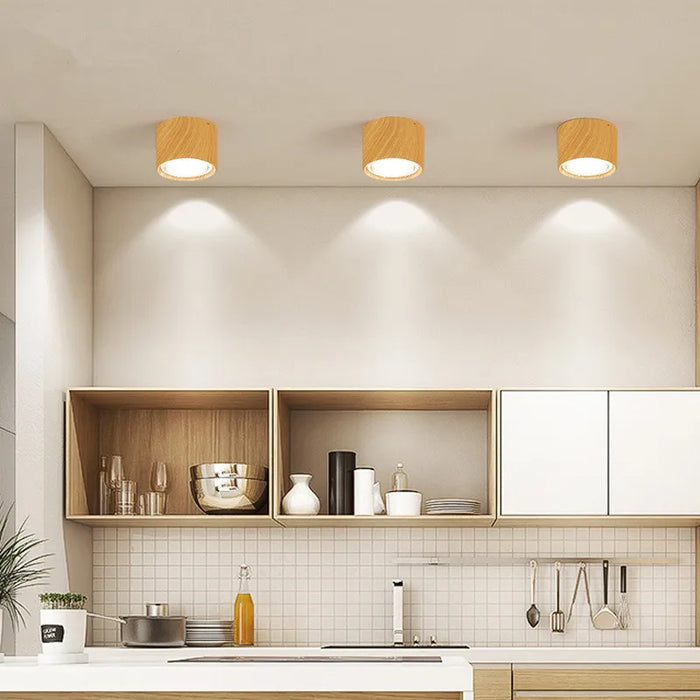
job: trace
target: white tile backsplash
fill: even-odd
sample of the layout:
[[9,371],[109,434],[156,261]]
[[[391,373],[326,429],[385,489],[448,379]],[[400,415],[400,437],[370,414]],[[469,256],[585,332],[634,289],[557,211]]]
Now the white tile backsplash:
[[[401,578],[405,581],[407,639],[416,634],[424,640],[435,634],[441,643],[481,646],[685,646],[694,645],[694,531],[690,528],[660,529],[553,528],[549,529],[281,529],[94,529],[94,611],[106,615],[142,613],[145,602],[169,601],[172,614],[231,619],[239,564],[246,563],[252,568],[251,588],[256,607],[256,643],[260,645],[389,644],[391,635],[391,578]],[[593,556],[628,557],[674,558],[677,563],[628,565],[628,587],[632,621],[629,631],[595,631],[588,620],[584,591],[580,591],[574,614],[565,634],[551,634],[548,619],[554,603],[553,565],[541,564],[538,579],[538,605],[543,615],[538,629],[530,629],[524,615],[530,603],[530,570],[528,558]],[[562,571],[562,608],[567,612],[577,573],[576,564],[567,564]],[[94,620],[95,644],[115,644],[119,632],[112,623]],[[594,565],[589,568],[594,611],[602,604],[602,566]],[[435,555],[467,561],[439,566],[398,563],[396,559],[428,557]],[[611,602],[614,608],[619,597],[619,566],[612,565]]]

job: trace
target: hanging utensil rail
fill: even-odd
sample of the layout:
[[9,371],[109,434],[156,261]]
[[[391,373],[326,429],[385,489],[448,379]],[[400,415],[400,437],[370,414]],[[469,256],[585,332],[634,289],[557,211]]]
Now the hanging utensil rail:
[[587,557],[565,556],[531,556],[505,557],[488,555],[469,557],[445,555],[433,555],[417,557],[396,557],[393,564],[403,566],[491,566],[528,565],[533,559],[538,565],[559,563],[564,564],[601,564],[605,560],[615,565],[676,565],[686,563],[691,564],[690,558],[670,557],[647,557],[625,556],[616,557],[604,556]]

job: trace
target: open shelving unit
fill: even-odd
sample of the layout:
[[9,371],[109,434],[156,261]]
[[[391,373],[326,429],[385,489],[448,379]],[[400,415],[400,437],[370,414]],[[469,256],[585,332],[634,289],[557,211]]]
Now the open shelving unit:
[[[204,515],[191,498],[189,487],[189,465],[214,461],[236,461],[272,466],[272,395],[269,389],[226,390],[81,388],[68,390],[66,400],[66,519],[92,526],[115,527],[260,527],[277,526],[271,515],[270,497],[274,486],[274,469],[270,468],[270,483],[267,507],[259,514],[224,515]],[[154,460],[167,462],[170,483],[165,516],[119,516],[98,514],[98,484],[101,455],[121,454],[127,478],[137,480],[139,491],[148,490],[150,470]]]
[[[275,485],[273,491],[273,517],[285,527],[490,527],[494,522],[496,509],[495,392],[488,389],[283,389],[274,391]],[[403,462],[409,475],[410,485],[423,493],[424,498],[453,496],[476,497],[482,502],[482,515],[424,515],[408,517],[329,515],[327,508],[327,453],[335,449],[350,449],[358,453],[358,465],[372,465],[385,493],[389,486],[390,475],[398,462]],[[321,513],[316,516],[293,516],[282,514],[281,501],[290,484],[289,475],[295,473],[312,473],[312,488],[321,500]]]

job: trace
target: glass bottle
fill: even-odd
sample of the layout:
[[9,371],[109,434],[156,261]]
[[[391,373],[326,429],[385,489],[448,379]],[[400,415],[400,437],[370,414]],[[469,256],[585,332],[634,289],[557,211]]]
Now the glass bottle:
[[403,463],[398,463],[396,469],[392,475],[392,491],[403,491],[408,490],[408,477],[404,469]]
[[100,458],[100,470],[98,480],[99,495],[98,508],[99,515],[108,515],[112,513],[112,492],[109,484],[108,469],[108,459],[105,455]]
[[234,627],[233,632],[235,646],[252,646],[254,643],[254,604],[249,589],[250,571],[248,565],[241,565],[239,573],[239,591],[236,597],[234,605]]

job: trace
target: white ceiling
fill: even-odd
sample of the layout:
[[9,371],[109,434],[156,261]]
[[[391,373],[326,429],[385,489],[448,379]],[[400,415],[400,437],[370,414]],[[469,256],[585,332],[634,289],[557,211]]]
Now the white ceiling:
[[154,124],[169,116],[193,114],[219,123],[219,171],[208,185],[318,185],[381,186],[361,174],[361,123],[378,115],[406,115],[422,121],[426,128],[426,167],[423,176],[405,185],[572,185],[556,171],[555,126],[573,116],[599,116],[617,123],[619,130],[619,170],[605,185],[692,185],[700,178],[700,2],[696,0],[238,0],[0,0],[0,121],[45,121],[95,186],[168,184],[154,173]]

